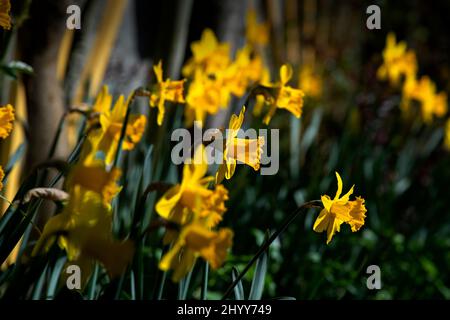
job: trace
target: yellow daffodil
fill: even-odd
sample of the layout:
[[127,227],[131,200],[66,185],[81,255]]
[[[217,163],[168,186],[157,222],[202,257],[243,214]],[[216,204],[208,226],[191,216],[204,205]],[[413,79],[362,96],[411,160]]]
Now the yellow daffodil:
[[0,138],[4,139],[9,136],[9,135],[13,128],[13,124],[15,117],[14,112],[14,108],[9,104],[0,107]]
[[[89,133],[88,140],[95,150],[103,152],[105,157],[105,161],[107,165],[112,163],[116,154],[123,124],[131,96],[126,101],[122,95],[118,98],[112,110],[107,107],[107,103],[111,101],[107,93],[102,98],[98,98],[95,106],[101,111],[99,118],[100,128]],[[146,118],[144,115],[130,115],[128,121],[122,146],[123,150],[132,150],[134,147],[140,140],[145,130]]]
[[11,7],[10,0],[0,0],[0,26],[7,30],[11,29],[11,18],[9,14]]
[[112,211],[111,207],[105,205],[101,195],[96,192],[85,189],[78,185],[71,189],[69,200],[61,213],[54,216],[46,223],[42,234],[33,251],[33,256],[47,251],[56,240],[60,247],[66,251],[69,262],[79,265],[82,270],[83,282],[86,282],[91,272],[94,261],[99,261],[104,265],[112,277],[120,275],[131,260],[134,252],[134,247],[131,241],[122,242],[113,239],[112,234]]
[[421,112],[422,118],[425,123],[430,123],[434,116],[439,117],[443,117],[447,112],[447,96],[445,92],[436,93],[436,84],[427,76],[423,76],[418,81],[414,79],[407,79],[404,84],[402,102],[402,108],[407,112],[409,108],[409,100],[415,100],[419,102],[421,107]]
[[216,183],[220,183],[224,178],[229,179],[233,176],[236,167],[237,161],[244,163],[252,167],[256,171],[260,169],[260,159],[263,151],[262,149],[265,142],[264,137],[261,136],[255,139],[238,138],[237,136],[244,120],[245,105],[238,116],[233,114],[229,122],[229,127],[224,147],[223,158],[223,162],[220,166],[216,174]]
[[302,90],[291,87],[287,85],[289,81],[292,77],[293,73],[292,67],[289,65],[283,65],[280,69],[280,84],[272,85],[271,87],[276,90],[276,95],[275,99],[270,99],[267,101],[270,105],[269,111],[264,118],[263,121],[266,125],[268,125],[275,112],[277,108],[285,109],[292,113],[295,117],[300,118],[302,113],[303,103],[303,98],[304,94]]
[[309,97],[316,98],[320,96],[322,92],[322,80],[320,76],[316,73],[310,65],[308,65],[303,67],[300,71],[299,76],[299,86],[305,94],[305,95]]
[[222,74],[224,84],[232,94],[238,97],[242,97],[250,85],[261,80],[263,72],[263,63],[260,56],[251,57],[251,50],[249,46],[246,46],[237,51],[236,58],[226,70]]
[[172,281],[177,282],[185,276],[192,268],[197,258],[200,257],[208,261],[212,269],[217,269],[222,265],[226,258],[228,249],[232,246],[233,231],[227,228],[223,228],[217,231],[213,231],[209,230],[199,223],[194,222],[183,226],[175,242],[172,247],[162,258],[159,265],[161,270],[166,271],[170,269],[174,270]]
[[377,76],[380,80],[384,80],[388,79],[392,85],[397,85],[402,77],[408,78],[411,77],[415,77],[417,70],[417,61],[415,53],[412,51],[407,49],[406,43],[402,41],[397,44],[395,34],[389,32],[386,42],[386,46],[383,52],[383,64],[379,68],[377,72]]
[[76,186],[80,186],[87,190],[93,191],[101,196],[105,205],[109,205],[114,197],[116,196],[121,189],[117,183],[121,175],[121,170],[117,168],[113,168],[108,171],[102,160],[95,160],[88,165],[81,163],[76,164],[71,171],[67,179],[67,185],[69,190]]
[[205,29],[202,34],[201,39],[191,44],[192,57],[182,69],[182,74],[186,77],[191,76],[195,74],[196,69],[200,69],[203,73],[210,74],[223,70],[230,64],[230,45],[227,43],[219,43],[213,31],[209,29]]
[[168,101],[176,103],[184,103],[185,101],[183,96],[184,84],[185,80],[172,81],[168,79],[164,81],[163,76],[162,62],[160,60],[157,65],[153,67],[156,76],[157,82],[157,87],[156,91],[151,94],[149,101],[151,107],[158,107],[158,112],[157,121],[158,125],[161,125],[164,117],[165,109],[164,105],[165,101]]
[[185,112],[186,122],[186,126],[191,126],[194,121],[199,121],[202,125],[207,115],[214,115],[222,108],[226,107],[228,105],[230,97],[230,92],[227,86],[218,78],[208,76],[207,74],[199,70],[197,70],[193,79],[189,86],[186,101],[187,103]]
[[256,13],[253,9],[252,9],[247,12],[246,21],[246,37],[248,42],[253,46],[258,45],[265,45],[268,43],[269,35],[269,27],[267,23],[258,23]]
[[343,186],[342,180],[339,174],[336,172],[338,184],[337,192],[333,200],[327,195],[322,196],[321,199],[324,207],[315,222],[313,228],[314,231],[319,232],[327,231],[327,244],[330,242],[334,234],[340,231],[340,227],[343,222],[348,223],[351,227],[352,232],[358,231],[364,224],[364,220],[366,216],[365,200],[360,197],[356,197],[356,200],[352,201],[349,200],[350,196],[353,192],[354,187],[353,186],[346,194],[341,197]]
[[209,183],[215,179],[211,176],[205,176],[207,172],[208,167],[205,155],[204,148],[201,144],[195,151],[193,163],[185,164],[183,168],[183,175],[181,184],[177,184],[166,192],[161,198],[156,205],[156,211],[164,219],[180,224],[184,224],[190,217],[190,212],[196,212],[198,216],[208,221],[208,225],[211,227],[218,223],[226,209],[224,203],[228,198],[228,192],[222,185],[216,185],[214,190],[208,189]]

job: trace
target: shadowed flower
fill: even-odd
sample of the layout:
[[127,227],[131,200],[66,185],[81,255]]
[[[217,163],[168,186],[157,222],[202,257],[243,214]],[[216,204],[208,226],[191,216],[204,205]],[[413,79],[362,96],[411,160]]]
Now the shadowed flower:
[[450,120],[449,118],[446,122],[445,129],[444,145],[448,151],[449,149],[450,151]]
[[322,196],[321,199],[324,207],[315,222],[313,228],[314,231],[319,232],[327,231],[327,245],[330,242],[334,234],[340,231],[340,225],[345,222],[350,225],[352,232],[358,231],[364,223],[367,211],[364,204],[365,200],[358,196],[355,201],[350,201],[349,199],[353,192],[354,187],[353,186],[346,194],[341,197],[343,186],[342,180],[339,174],[336,171],[336,175],[338,183],[338,188],[334,199],[332,199],[327,195]]
[[0,26],[7,30],[11,29],[11,18],[9,14],[11,7],[10,0],[0,0]]
[[320,96],[322,92],[322,80],[320,76],[316,73],[310,65],[308,65],[303,67],[300,71],[299,76],[299,86],[305,94],[306,96],[316,98]]
[[13,124],[15,117],[14,112],[14,108],[9,104],[0,107],[0,138],[4,139],[8,137],[13,128]]
[[184,103],[185,101],[183,96],[184,84],[185,80],[172,81],[168,79],[164,81],[163,77],[162,60],[157,65],[153,67],[156,78],[158,83],[157,88],[151,95],[149,101],[151,107],[157,106],[158,110],[157,123],[161,126],[165,112],[165,106],[164,108],[165,101],[168,101],[176,103]]
[[82,268],[83,282],[84,284],[90,275],[95,261],[101,262],[106,268],[111,277],[115,277],[121,274],[131,260],[134,252],[134,247],[131,241],[125,241],[125,242],[114,240],[112,236],[112,210],[110,206],[105,205],[101,195],[96,192],[82,188],[79,184],[70,190],[70,197],[68,202],[61,213],[54,216],[47,222],[41,236],[33,250],[33,256],[47,251],[56,240],[60,247],[66,251],[69,262],[78,264]]
[[216,231],[207,230],[201,223],[193,222],[183,226],[175,242],[170,250],[163,256],[159,265],[161,270],[166,271],[170,269],[174,270],[172,281],[177,282],[182,279],[192,268],[198,256],[209,262],[213,270],[217,269],[223,264],[226,259],[228,250],[232,245],[233,231],[227,228],[223,228]]
[[216,174],[216,183],[220,183],[224,178],[229,179],[233,176],[236,167],[237,161],[244,163],[252,167],[256,171],[260,169],[260,161],[265,141],[263,136],[260,136],[255,139],[239,138],[237,136],[244,120],[245,105],[238,116],[234,114],[231,116],[223,153],[223,162],[220,166]]
[[246,21],[246,36],[247,40],[252,46],[261,45],[263,46],[267,44],[269,39],[269,27],[267,23],[257,23],[257,16],[255,10],[252,9],[247,12]]

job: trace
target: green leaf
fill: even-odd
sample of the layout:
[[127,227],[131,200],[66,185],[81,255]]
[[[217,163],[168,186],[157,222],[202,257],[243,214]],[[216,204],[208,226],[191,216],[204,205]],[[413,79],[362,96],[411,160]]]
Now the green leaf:
[[264,287],[265,277],[267,269],[267,251],[265,251],[258,259],[256,263],[255,271],[252,282],[249,296],[249,300],[259,300],[261,299]]
[[0,68],[3,72],[15,79],[17,79],[18,75],[21,74],[33,74],[33,68],[29,65],[21,61],[11,61],[5,65],[1,65]]
[[[245,298],[244,290],[243,288],[242,281],[239,281],[235,287],[234,288],[235,299],[238,300],[244,300]],[[238,270],[234,267],[232,269],[232,280],[233,282],[238,278],[239,274]]]

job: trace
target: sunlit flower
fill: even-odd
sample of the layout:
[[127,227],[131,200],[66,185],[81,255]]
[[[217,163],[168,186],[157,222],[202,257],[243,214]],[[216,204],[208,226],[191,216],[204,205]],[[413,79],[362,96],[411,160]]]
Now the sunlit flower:
[[415,77],[417,70],[417,61],[415,53],[411,50],[407,50],[407,46],[405,42],[402,41],[397,44],[395,34],[389,32],[386,42],[386,46],[383,52],[383,64],[379,68],[377,72],[377,76],[380,80],[384,80],[388,79],[392,85],[397,85],[402,77],[408,78],[409,77]]
[[13,124],[15,117],[14,112],[14,108],[9,104],[5,105],[7,106],[1,106],[0,109],[0,138],[4,139],[9,136],[9,135],[13,128]]
[[229,126],[223,152],[223,162],[220,166],[216,174],[216,183],[220,183],[224,178],[229,179],[233,176],[236,167],[237,161],[244,163],[252,167],[256,171],[260,169],[260,161],[265,141],[263,135],[253,139],[239,138],[237,136],[244,120],[245,105],[238,116],[233,114],[229,122]]
[[201,39],[191,44],[192,57],[182,69],[182,74],[186,77],[194,75],[196,69],[200,69],[203,73],[210,74],[223,70],[230,64],[230,45],[227,43],[219,43],[213,31],[209,29],[205,29],[202,34]]
[[310,65],[308,65],[303,67],[300,71],[299,76],[299,86],[305,94],[306,96],[316,98],[320,96],[322,92],[322,80],[320,76],[316,73]]
[[0,0],[0,26],[7,30],[11,29],[11,18],[9,14],[11,7],[10,0]]
[[319,232],[327,231],[327,244],[330,242],[334,234],[340,231],[341,224],[345,222],[351,226],[352,232],[356,232],[363,226],[366,215],[365,200],[360,197],[356,197],[356,200],[350,202],[349,198],[353,193],[354,186],[346,194],[341,197],[343,186],[342,180],[339,174],[336,172],[338,184],[337,192],[333,200],[327,195],[322,196],[321,199],[324,207],[315,222],[313,227],[314,231]]
[[161,270],[166,271],[170,269],[174,270],[172,281],[177,282],[185,276],[192,268],[197,258],[200,257],[208,261],[212,269],[217,269],[222,265],[226,258],[228,249],[232,246],[233,231],[227,228],[223,228],[216,231],[209,230],[197,222],[193,222],[183,226],[176,240],[171,248],[162,258],[159,265]]
[[269,35],[269,27],[267,23],[258,23],[256,13],[254,10],[248,10],[246,18],[246,37],[248,42],[252,45],[265,45],[268,43]]
[[42,234],[33,251],[33,256],[47,251],[56,240],[60,247],[66,251],[68,261],[77,264],[82,270],[83,282],[85,283],[91,273],[95,261],[101,262],[106,268],[112,277],[120,275],[131,260],[134,252],[134,247],[131,241],[118,241],[113,239],[112,234],[112,210],[110,206],[106,206],[100,194],[93,191],[87,190],[78,185],[71,189],[69,200],[61,213],[54,216],[46,223]]
[[168,79],[164,81],[163,76],[162,62],[160,60],[157,65],[153,67],[156,76],[157,82],[157,89],[151,95],[149,101],[151,107],[158,107],[158,112],[157,121],[158,125],[161,125],[164,117],[165,109],[164,105],[165,101],[168,101],[176,103],[184,103],[185,101],[183,96],[184,84],[185,80],[171,81],[173,80]]

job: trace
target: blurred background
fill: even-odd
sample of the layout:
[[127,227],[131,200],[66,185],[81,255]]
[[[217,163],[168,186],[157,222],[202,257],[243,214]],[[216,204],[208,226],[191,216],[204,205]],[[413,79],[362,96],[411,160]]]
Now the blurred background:
[[[266,231],[276,229],[290,212],[306,201],[317,199],[324,194],[334,195],[336,187],[335,170],[343,177],[345,191],[356,184],[356,194],[365,197],[368,212],[365,226],[356,234],[346,227],[326,246],[324,235],[313,232],[312,226],[318,212],[313,210],[298,218],[270,248],[263,298],[287,296],[303,299],[450,299],[450,213],[449,208],[450,154],[444,143],[446,116],[427,123],[422,122],[418,109],[405,118],[400,109],[401,92],[377,78],[377,70],[383,62],[382,54],[388,32],[395,32],[398,41],[403,40],[417,54],[419,75],[427,75],[435,82],[438,91],[450,92],[448,20],[450,1],[348,1],[314,0],[170,0],[166,1],[122,0],[35,1],[13,0],[11,13],[15,20],[14,32],[6,34],[1,31],[3,61],[21,60],[33,68],[33,74],[9,75],[5,66],[0,76],[2,104],[10,102],[15,106],[17,122],[24,124],[16,127],[11,136],[0,144],[3,165],[22,144],[24,156],[11,172],[3,194],[9,199],[13,198],[23,178],[35,166],[46,159],[61,119],[69,108],[90,104],[103,84],[107,84],[114,95],[124,94],[153,80],[152,65],[163,59],[167,76],[180,80],[182,66],[191,55],[190,43],[199,39],[204,28],[211,28],[221,42],[229,42],[234,50],[244,45],[247,10],[254,8],[259,22],[266,21],[270,27],[269,43],[264,47],[263,55],[273,79],[277,79],[279,66],[288,61],[294,68],[294,84],[305,91],[305,102],[301,119],[292,116],[274,117],[270,127],[280,129],[280,171],[275,176],[262,176],[239,166],[233,179],[224,183],[231,192],[223,225],[233,227],[235,235],[231,257],[222,269],[210,274],[209,298],[219,298],[229,283],[232,265],[242,269],[263,241]],[[182,126],[180,109],[172,108],[163,129],[155,125],[156,113],[152,110],[144,144],[128,155],[125,161],[129,164],[145,160],[153,163],[148,180],[176,182],[180,170],[170,163],[170,129]],[[76,116],[70,117],[54,156],[66,157],[77,142]],[[135,191],[132,187],[120,195],[116,232],[121,235],[129,224],[126,213]],[[226,126],[230,114],[239,111],[244,100],[233,99],[229,108],[208,119],[207,126]],[[67,6],[77,4],[81,9],[81,30],[69,30],[65,27]],[[382,289],[369,291],[366,286],[368,265],[378,265],[381,270]],[[381,7],[381,30],[368,30],[366,9],[371,3]],[[145,272],[144,279],[149,282],[156,274],[155,253],[145,252],[143,261],[150,266]],[[125,170],[125,184],[132,182],[146,167],[140,164]],[[243,279],[244,291],[249,292],[252,272]],[[148,113],[148,101],[141,100],[136,107]],[[188,297],[199,298],[199,289],[193,285]],[[152,212],[155,198],[147,202],[147,211]],[[176,292],[175,284],[167,283],[168,292]],[[147,156],[150,144],[157,159]],[[38,219],[45,222],[47,209]],[[8,258],[11,264],[15,259],[15,253]]]

